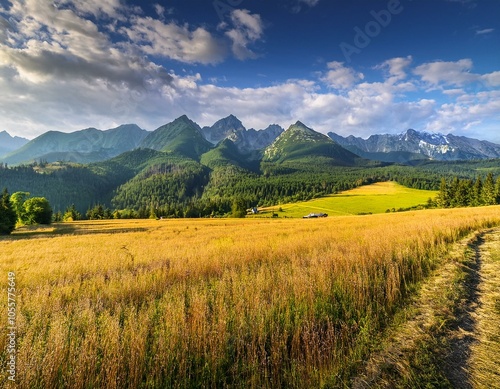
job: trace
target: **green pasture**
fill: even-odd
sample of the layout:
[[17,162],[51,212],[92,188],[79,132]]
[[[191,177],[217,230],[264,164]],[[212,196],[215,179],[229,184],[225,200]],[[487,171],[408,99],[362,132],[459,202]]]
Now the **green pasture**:
[[437,195],[437,191],[418,190],[405,187],[394,182],[380,182],[368,186],[364,186],[337,194],[302,202],[285,204],[259,209],[259,214],[251,217],[270,217],[274,211],[280,217],[290,217],[297,218],[312,213],[326,213],[330,216],[350,215],[383,213],[387,210],[397,210],[401,208],[407,208],[421,204],[425,204],[429,198],[433,198]]

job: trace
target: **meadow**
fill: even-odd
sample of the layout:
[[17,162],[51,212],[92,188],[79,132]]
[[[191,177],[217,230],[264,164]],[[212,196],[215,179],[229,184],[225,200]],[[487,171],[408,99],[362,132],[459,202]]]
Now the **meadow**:
[[395,210],[408,208],[424,204],[426,204],[429,198],[435,198],[438,191],[419,190],[406,187],[392,181],[387,181],[359,187],[351,190],[307,201],[286,204],[270,207],[263,208],[261,214],[256,216],[267,217],[273,212],[277,213],[281,217],[301,217],[310,213],[326,213],[330,216],[353,215],[373,213],[383,213],[389,210]]
[[[500,224],[500,206],[476,208],[418,211],[362,216],[344,216],[322,219],[216,219],[87,221],[56,224],[50,227],[16,231],[12,236],[0,238],[0,287],[6,289],[9,272],[14,273],[16,282],[16,384],[11,386],[4,368],[0,373],[0,386],[22,388],[281,388],[346,387],[384,328],[416,287],[445,257],[450,244],[472,231]],[[8,325],[6,317],[0,319],[0,366],[5,367]],[[7,312],[7,299],[2,291],[0,311]]]

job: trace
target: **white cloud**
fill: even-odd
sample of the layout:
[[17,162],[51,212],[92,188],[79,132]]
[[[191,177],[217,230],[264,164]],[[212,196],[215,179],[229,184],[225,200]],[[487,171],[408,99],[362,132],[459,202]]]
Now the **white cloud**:
[[135,55],[112,43],[107,35],[98,30],[97,25],[69,9],[59,9],[48,3],[33,0],[15,2],[9,11],[12,16],[10,20],[12,27],[11,39],[0,45],[0,65],[15,70],[18,76],[26,82],[37,83],[48,83],[55,80],[64,81],[83,80],[88,83],[123,83],[132,88],[143,85],[147,78],[159,76],[168,82],[164,70],[159,69],[142,57]]
[[488,28],[486,29],[476,30],[476,35],[483,35],[491,33],[495,31],[496,30],[492,28]]
[[454,88],[456,89],[451,89],[443,90],[442,93],[449,96],[460,96],[465,94],[465,93],[464,89],[458,88]]
[[496,71],[491,73],[487,74],[481,76],[481,81],[485,82],[489,87],[496,87],[500,86],[500,71]]
[[311,7],[312,7],[316,6],[319,2],[321,0],[299,0],[300,3],[303,3]]
[[[370,73],[365,74],[340,62],[331,61],[317,79],[296,79],[266,86],[249,88],[223,87],[203,78],[203,66],[179,75],[154,62],[153,58],[159,56],[191,64],[214,64],[225,59],[231,49],[237,58],[243,59],[257,57],[254,46],[264,39],[264,24],[260,16],[245,10],[234,10],[227,21],[214,32],[207,26],[198,27],[146,17],[139,10],[128,8],[116,0],[60,0],[55,8],[52,3],[36,0],[18,0],[7,10],[12,19],[3,22],[0,37],[0,112],[3,129],[20,136],[34,136],[49,130],[72,131],[92,126],[104,129],[131,122],[151,130],[185,113],[201,125],[209,125],[231,112],[239,117],[247,127],[263,128],[274,122],[286,127],[298,119],[320,132],[334,131],[342,135],[368,136],[374,133],[398,133],[410,127],[432,131],[471,134],[500,123],[500,70],[484,74],[473,73],[473,60],[465,59],[454,62],[435,61],[414,66],[412,56],[389,59],[374,67],[385,71],[382,79]],[[426,94],[429,87],[441,91],[447,97],[439,102],[439,93]],[[113,41],[102,25],[114,27]],[[124,34],[121,41],[115,42],[118,34]],[[325,91],[324,84],[331,88]]]
[[150,17],[138,17],[133,20],[132,26],[120,30],[128,36],[132,43],[138,46],[148,55],[155,55],[189,63],[215,64],[222,61],[225,56],[225,48],[223,42],[213,36],[210,32],[203,28],[199,27],[193,30],[186,25],[180,26],[174,22],[166,23]]
[[314,7],[321,1],[319,0],[296,0],[296,2],[291,9],[292,12],[294,13],[298,13],[302,10],[302,6],[305,5],[309,7]]
[[252,14],[247,10],[236,9],[232,11],[230,16],[233,27],[224,33],[229,37],[232,42],[232,49],[233,53],[238,59],[243,60],[250,58],[255,58],[259,56],[248,47],[262,38],[264,29],[261,17],[257,14]]
[[381,69],[386,70],[390,77],[390,81],[393,82],[399,81],[405,79],[407,76],[406,70],[412,62],[412,56],[408,56],[406,57],[402,57],[394,58],[387,60],[380,64],[374,67],[377,69]]
[[163,19],[165,17],[165,13],[166,9],[161,5],[157,3],[153,5],[154,8],[156,13],[160,19]]
[[422,64],[414,69],[414,74],[420,76],[422,80],[431,85],[436,86],[442,84],[456,86],[461,86],[478,80],[478,76],[470,72],[473,66],[473,63],[471,59],[462,59],[456,62],[451,62],[439,61]]
[[363,73],[356,72],[351,68],[345,67],[342,62],[333,61],[328,63],[327,66],[329,70],[326,73],[321,79],[327,85],[332,88],[339,89],[349,89],[357,82],[365,78],[364,77]]

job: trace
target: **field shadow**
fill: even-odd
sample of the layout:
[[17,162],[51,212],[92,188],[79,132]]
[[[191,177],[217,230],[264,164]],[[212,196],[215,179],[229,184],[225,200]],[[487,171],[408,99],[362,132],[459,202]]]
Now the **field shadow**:
[[55,237],[67,235],[86,235],[109,234],[127,233],[136,232],[144,232],[149,230],[143,227],[125,228],[104,228],[103,230],[104,225],[96,226],[93,228],[79,228],[75,225],[69,224],[55,224],[51,226],[33,226],[23,227],[15,231],[10,235],[0,236],[0,241],[13,241]]

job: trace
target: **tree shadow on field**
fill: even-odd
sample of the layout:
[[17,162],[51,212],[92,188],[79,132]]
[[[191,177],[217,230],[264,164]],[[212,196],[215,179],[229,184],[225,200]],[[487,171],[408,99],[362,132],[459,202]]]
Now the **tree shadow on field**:
[[126,233],[135,232],[143,232],[148,230],[142,227],[130,228],[115,228],[103,229],[98,227],[89,229],[79,228],[75,225],[63,223],[55,223],[51,225],[24,226],[16,230],[10,235],[0,236],[0,242],[5,241],[13,241],[56,237],[66,235],[85,235],[108,234]]

